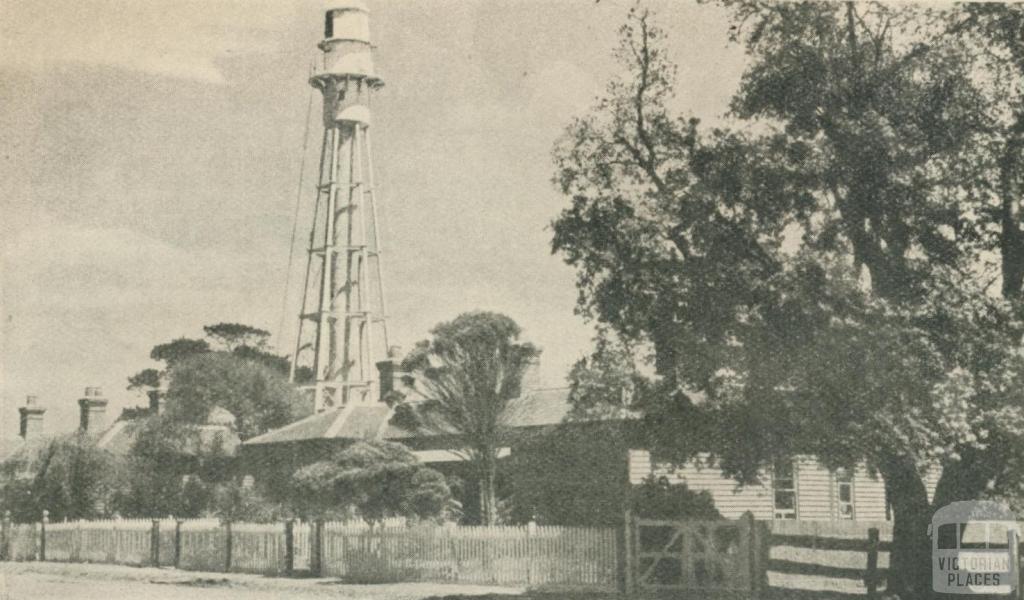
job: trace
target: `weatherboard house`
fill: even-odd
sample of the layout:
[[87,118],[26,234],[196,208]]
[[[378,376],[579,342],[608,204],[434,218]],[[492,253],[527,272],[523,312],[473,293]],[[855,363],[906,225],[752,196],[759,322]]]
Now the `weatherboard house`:
[[[766,470],[760,485],[741,486],[717,468],[702,464],[701,456],[682,466],[663,461],[636,443],[615,453],[610,460],[607,453],[600,458],[611,462],[606,468],[622,474],[621,480],[635,486],[649,479],[671,484],[685,484],[692,490],[709,492],[723,517],[735,519],[749,510],[757,519],[846,520],[891,520],[882,479],[862,465],[851,472],[829,470],[813,457],[801,456]],[[242,443],[240,468],[259,480],[268,478],[281,482],[302,465],[328,457],[333,452],[358,440],[372,439],[398,442],[407,446],[420,461],[447,473],[466,473],[464,446],[457,433],[440,431],[411,431],[394,424],[395,411],[385,398],[404,385],[392,362],[381,369],[380,398],[375,402],[348,405],[322,411]],[[571,408],[568,388],[543,389],[527,382],[521,395],[509,404],[505,421],[518,436],[527,440],[531,434],[566,426]],[[499,456],[506,460],[522,450],[514,441],[499,450]],[[932,472],[926,479],[929,497],[933,495],[938,473]],[[561,457],[546,456],[545,464],[557,463]],[[565,456],[566,465],[578,459]],[[462,501],[474,501],[469,494]],[[622,421],[620,426],[629,427],[629,422]]]

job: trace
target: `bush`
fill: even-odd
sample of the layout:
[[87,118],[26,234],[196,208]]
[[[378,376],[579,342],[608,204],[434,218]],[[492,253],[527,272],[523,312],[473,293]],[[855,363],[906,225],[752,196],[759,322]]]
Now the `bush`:
[[310,464],[297,471],[292,479],[293,496],[289,506],[300,514],[314,514],[321,516],[355,513],[370,523],[394,516],[403,516],[416,519],[442,519],[452,501],[451,492],[442,474],[420,464],[406,447],[397,443],[374,441],[359,441],[336,453],[331,459]]
[[631,507],[635,514],[644,518],[669,519],[701,519],[710,520],[723,518],[715,506],[712,495],[706,490],[696,491],[690,490],[686,484],[670,484],[665,477],[657,478],[650,476],[639,485],[634,487],[631,494]]
[[0,465],[0,502],[5,510],[10,510],[15,520],[28,521],[38,520],[43,509],[48,510],[52,520],[74,519],[92,519],[108,516],[112,510],[112,502],[118,493],[121,480],[118,476],[120,469],[119,459],[109,452],[98,448],[91,437],[76,433],[54,437],[37,448],[26,448]]

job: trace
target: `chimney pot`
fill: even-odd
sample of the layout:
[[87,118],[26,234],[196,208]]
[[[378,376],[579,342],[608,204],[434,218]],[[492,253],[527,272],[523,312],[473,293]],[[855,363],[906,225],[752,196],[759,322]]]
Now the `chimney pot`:
[[37,406],[37,396],[31,395],[26,397],[26,401],[25,405],[19,409],[20,417],[20,426],[19,435],[26,440],[33,439],[40,436],[43,432],[43,417],[46,409]]
[[106,410],[107,400],[101,397],[100,388],[96,387],[86,387],[84,397],[79,399],[80,413],[80,431],[87,434],[100,434],[106,426]]

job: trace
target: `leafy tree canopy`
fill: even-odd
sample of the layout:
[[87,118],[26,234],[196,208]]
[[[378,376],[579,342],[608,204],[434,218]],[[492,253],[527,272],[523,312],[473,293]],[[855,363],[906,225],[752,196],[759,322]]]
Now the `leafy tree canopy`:
[[200,430],[165,415],[155,415],[128,424],[132,429],[132,443],[121,479],[126,483],[113,504],[121,516],[151,518],[172,515],[185,518],[199,517],[210,513],[214,504],[214,486],[230,480],[230,457],[221,439],[202,438]]
[[499,448],[507,441],[509,430],[510,402],[520,394],[522,378],[529,364],[537,359],[541,351],[531,344],[518,340],[522,330],[511,318],[497,313],[478,311],[463,314],[451,321],[439,324],[431,331],[432,338],[418,343],[403,363],[403,368],[411,373],[414,387],[423,400],[397,410],[398,424],[459,434],[480,482],[482,514],[485,524],[496,522],[498,506],[495,489],[495,481]]
[[231,352],[240,347],[244,346],[262,350],[267,346],[270,335],[269,331],[238,323],[220,323],[212,325],[204,326],[203,329],[207,337],[218,343],[222,349]]
[[150,358],[157,361],[165,362],[169,368],[182,361],[198,354],[202,354],[210,351],[210,346],[205,340],[184,338],[179,338],[164,344],[160,344],[154,347],[150,354]]
[[629,447],[620,422],[602,422],[574,423],[569,422],[526,436],[515,444],[507,463],[512,490],[512,518],[521,523],[533,520],[544,525],[620,527],[628,504],[629,481],[625,464]]
[[[572,123],[556,150],[556,181],[572,204],[554,222],[553,246],[577,272],[580,309],[633,347],[651,349],[658,384],[642,397],[640,407],[658,443],[684,461],[700,445],[741,481],[755,480],[758,465],[792,453],[813,453],[836,468],[863,461],[883,473],[895,516],[892,591],[910,596],[927,590],[927,499],[922,472],[931,463],[944,467],[934,502],[939,505],[1016,485],[1024,449],[1020,303],[1020,195],[1020,89],[1008,89],[994,72],[979,76],[987,55],[1003,51],[1002,70],[1021,54],[1020,10],[954,9],[945,12],[876,3],[778,3],[730,0],[734,39],[748,50],[748,68],[732,102],[733,128],[709,130],[667,108],[676,89],[675,70],[661,47],[665,33],[640,9],[631,13],[617,54],[627,70],[590,114]],[[990,285],[1002,280],[1002,298]]]
[[235,355],[222,352],[212,352],[196,356],[176,366],[167,392],[166,409],[168,418],[184,423],[201,424],[206,422],[211,411],[217,406],[236,416],[236,427],[240,437],[244,439],[287,424],[309,413],[296,389],[279,374],[259,363],[242,359]]
[[[129,377],[129,390],[136,390],[159,387],[167,382],[173,375],[174,367],[195,356],[215,352],[230,353],[242,359],[260,364],[287,377],[290,369],[290,361],[288,357],[275,355],[269,345],[270,333],[266,330],[238,323],[220,323],[203,327],[207,339],[180,338],[154,347],[150,355],[151,360],[164,362],[164,370],[147,368]],[[313,376],[308,368],[302,367],[296,371],[295,381],[306,382]]]
[[147,368],[137,373],[129,378],[129,385],[127,389],[131,390],[155,388],[160,387],[160,373],[157,369]]

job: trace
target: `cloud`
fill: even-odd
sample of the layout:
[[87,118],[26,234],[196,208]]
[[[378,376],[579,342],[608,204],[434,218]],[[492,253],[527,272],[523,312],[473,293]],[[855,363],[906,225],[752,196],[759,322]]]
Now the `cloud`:
[[21,0],[0,3],[0,66],[25,69],[43,69],[52,64],[84,64],[116,67],[167,77],[217,84],[226,83],[225,74],[218,66],[217,62],[232,53],[266,51],[268,37],[264,33],[274,20],[293,8],[288,3],[261,3],[256,11],[240,2],[195,3],[183,2],[128,2],[112,0],[95,0],[83,3],[66,0],[43,2]]
[[10,412],[14,401],[30,393],[36,393],[52,409],[53,432],[69,428],[74,422],[73,400],[85,385],[102,385],[112,402],[110,411],[137,401],[124,389],[126,376],[149,365],[147,358],[152,345],[181,336],[200,336],[202,325],[225,320],[235,320],[265,327],[276,325],[280,303],[266,300],[280,294],[282,273],[262,255],[211,249],[195,249],[175,245],[128,229],[86,226],[64,223],[49,216],[4,238],[0,253],[0,288],[2,292],[0,363],[5,371],[1,391]]

